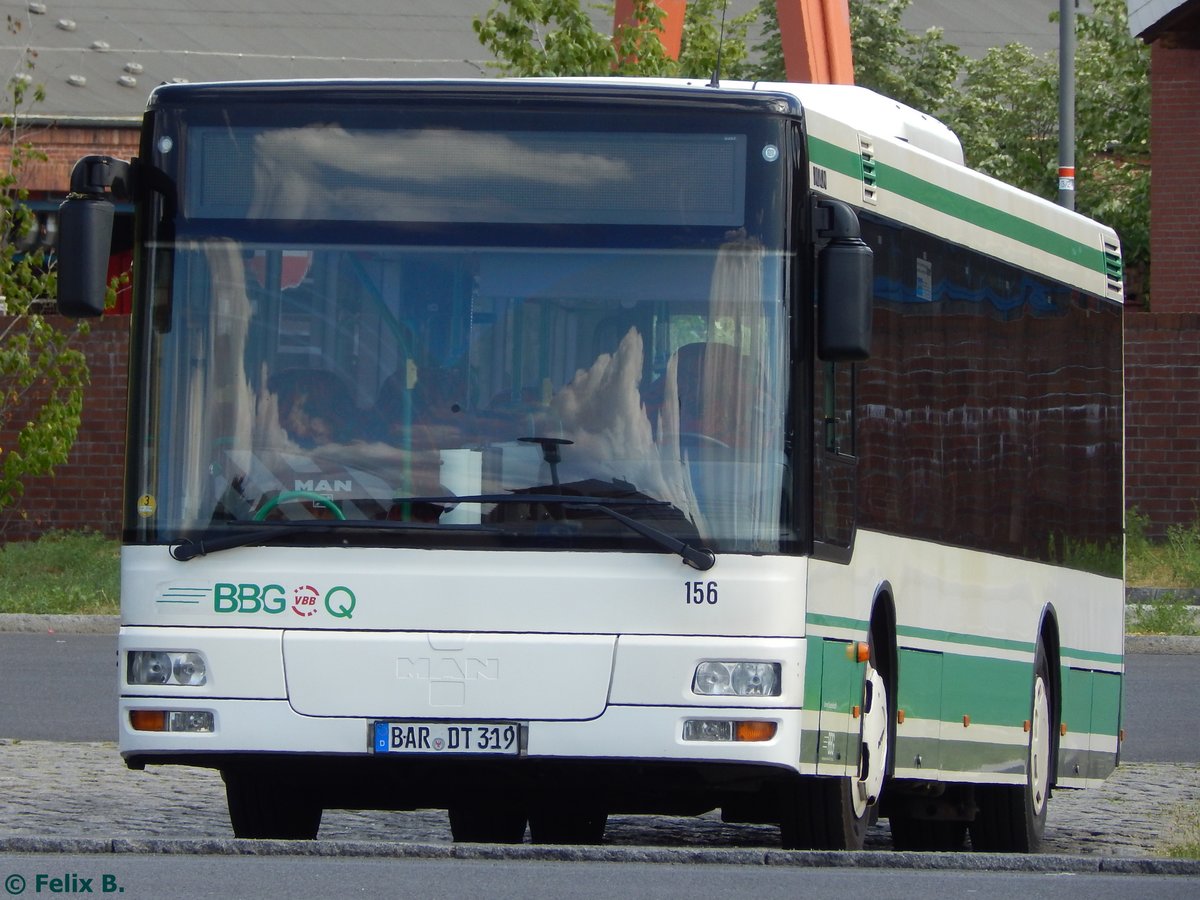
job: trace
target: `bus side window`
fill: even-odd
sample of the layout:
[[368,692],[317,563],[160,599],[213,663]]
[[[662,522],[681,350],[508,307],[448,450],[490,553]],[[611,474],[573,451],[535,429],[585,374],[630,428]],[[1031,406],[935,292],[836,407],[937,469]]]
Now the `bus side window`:
[[856,449],[854,420],[855,410],[855,377],[854,364],[825,362],[823,376],[820,380],[823,397],[822,405],[823,419],[820,432],[823,438],[825,452],[843,456],[856,456]]
[[816,366],[816,401],[813,406],[817,420],[814,424],[814,539],[820,545],[844,550],[853,544],[857,498],[857,467],[854,419],[855,405],[855,368],[853,363],[818,362]]

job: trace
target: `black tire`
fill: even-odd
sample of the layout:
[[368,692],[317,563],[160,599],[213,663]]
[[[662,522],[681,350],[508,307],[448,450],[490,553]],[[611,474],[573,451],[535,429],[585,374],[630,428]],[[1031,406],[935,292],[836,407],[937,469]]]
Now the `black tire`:
[[598,844],[603,841],[607,820],[607,811],[593,807],[557,806],[549,805],[531,810],[529,821],[531,840],[536,844],[562,844],[575,845]]
[[867,831],[874,819],[874,807],[869,807],[863,815],[856,815],[852,794],[853,786],[851,778],[823,778],[797,777],[782,793],[783,810],[780,819],[782,849],[843,850],[859,850],[863,848]]
[[909,851],[956,851],[964,849],[968,827],[965,821],[924,820],[910,817],[893,816],[889,819],[893,845],[896,850]]
[[470,843],[518,844],[523,842],[526,829],[527,819],[524,812],[510,805],[481,803],[450,806],[448,811],[452,835],[455,842]]
[[225,784],[230,821],[235,837],[248,839],[314,840],[318,833],[323,812],[323,808],[282,778],[256,769],[229,768],[221,771]]
[[1039,638],[1035,659],[1031,701],[1030,736],[1026,757],[1026,779],[1024,785],[980,785],[975,793],[978,812],[970,827],[972,846],[976,851],[1033,853],[1039,850],[1044,835],[1052,775],[1054,741],[1052,731],[1056,719],[1056,703],[1048,658],[1043,643]]
[[[833,778],[798,777],[782,792],[780,813],[781,843],[784,849],[862,850],[868,829],[877,819],[879,797],[894,755],[895,739],[894,682],[889,682],[889,672],[883,671],[882,642],[887,639],[881,619],[873,617],[871,630],[870,655],[864,675],[860,741],[860,771],[857,776]],[[866,782],[868,760],[881,780],[876,780],[874,792],[865,798],[859,792]],[[872,751],[866,731],[868,721],[884,726],[882,732],[876,731],[877,745]],[[880,758],[872,760],[872,752]]]

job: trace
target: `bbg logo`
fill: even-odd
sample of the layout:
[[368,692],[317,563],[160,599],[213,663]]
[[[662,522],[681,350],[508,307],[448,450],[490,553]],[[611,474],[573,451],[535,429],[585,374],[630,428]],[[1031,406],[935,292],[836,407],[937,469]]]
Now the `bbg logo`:
[[301,585],[289,591],[279,584],[262,585],[251,583],[216,583],[213,589],[213,608],[216,613],[252,614],[263,613],[273,615],[282,613],[289,609],[300,618],[311,618],[321,609],[331,617],[339,619],[351,619],[357,603],[356,596],[349,587],[339,585],[330,588],[323,593],[311,584]]

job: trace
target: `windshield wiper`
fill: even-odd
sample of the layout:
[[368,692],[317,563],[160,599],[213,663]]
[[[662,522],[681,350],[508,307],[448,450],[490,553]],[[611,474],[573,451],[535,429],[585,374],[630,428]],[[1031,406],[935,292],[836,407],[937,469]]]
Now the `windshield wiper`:
[[546,493],[518,493],[514,494],[492,494],[461,496],[398,498],[397,502],[441,504],[452,503],[505,503],[560,504],[568,508],[594,510],[611,518],[651,541],[666,551],[679,555],[685,563],[701,571],[711,569],[715,563],[715,554],[707,548],[690,544],[654,526],[630,517],[612,508],[617,505],[644,508],[675,508],[669,501],[640,497],[617,496],[611,497]]
[[[692,545],[654,526],[627,516],[611,507],[674,508],[669,501],[640,497],[613,497],[544,493],[510,494],[458,495],[395,498],[397,504],[427,504],[451,506],[463,503],[523,503],[560,504],[567,508],[593,510],[609,517],[651,541],[666,551],[680,556],[685,563],[701,571],[706,571],[715,565],[715,554],[705,547]],[[441,533],[455,529],[476,531],[493,529],[475,524],[463,526],[425,522],[387,520],[317,520],[286,523],[194,540],[186,539],[170,547],[169,554],[178,561],[186,561],[215,552],[269,542],[302,534],[323,534],[353,530],[399,530]]]
[[[305,522],[291,522],[231,533],[223,532],[212,537],[195,540],[185,539],[169,548],[169,553],[175,560],[184,561],[220,551],[269,542],[302,534],[324,534],[348,530],[357,531],[385,531],[392,530],[444,532],[459,526],[413,521],[379,520],[317,520]],[[480,526],[469,526],[472,531],[480,531]]]

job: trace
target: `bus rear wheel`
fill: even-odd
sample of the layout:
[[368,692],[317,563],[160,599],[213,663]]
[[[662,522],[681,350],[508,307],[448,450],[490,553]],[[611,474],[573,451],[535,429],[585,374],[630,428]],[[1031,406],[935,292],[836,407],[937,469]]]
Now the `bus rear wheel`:
[[225,768],[221,772],[226,788],[229,817],[235,837],[249,839],[314,840],[318,833],[323,812],[322,807],[308,799],[287,780],[257,769]]
[[1052,729],[1056,718],[1049,663],[1043,642],[1039,640],[1035,656],[1029,739],[1026,761],[1025,785],[981,785],[976,788],[977,815],[969,827],[974,850],[996,852],[1036,852],[1041,846],[1046,822],[1051,782],[1054,743]]

